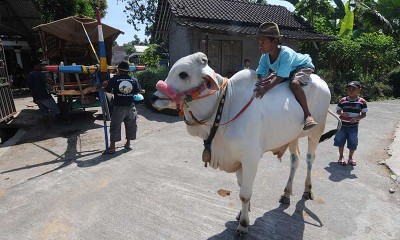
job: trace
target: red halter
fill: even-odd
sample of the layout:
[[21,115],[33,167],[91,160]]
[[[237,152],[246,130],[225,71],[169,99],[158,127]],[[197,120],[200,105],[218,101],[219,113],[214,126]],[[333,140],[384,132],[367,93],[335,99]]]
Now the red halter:
[[[207,97],[217,92],[217,90],[213,90],[211,91],[207,94],[203,96],[199,96],[206,88],[205,84],[203,82],[201,85],[185,91],[177,93],[176,90],[171,87],[164,81],[160,80],[161,81],[158,81],[156,85],[156,89],[169,97],[170,98],[158,98],[161,100],[167,100],[172,101],[176,103],[176,108],[180,110],[180,114],[182,113],[181,104],[182,101],[187,102]],[[224,81],[223,85],[226,82]]]

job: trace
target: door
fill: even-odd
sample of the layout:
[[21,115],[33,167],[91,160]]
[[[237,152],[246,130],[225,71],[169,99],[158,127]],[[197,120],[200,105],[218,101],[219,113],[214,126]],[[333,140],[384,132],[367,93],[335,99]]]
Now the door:
[[206,40],[200,40],[200,51],[206,53],[209,60],[210,67],[214,69],[214,71],[224,76],[228,76],[230,74],[234,74],[241,65],[242,53],[242,41],[226,40],[209,40],[208,45],[208,54],[205,45]]
[[234,74],[241,65],[242,42],[243,41],[223,41],[222,44],[222,49],[221,56],[222,54],[221,65],[221,72],[223,76],[227,76],[229,77]]

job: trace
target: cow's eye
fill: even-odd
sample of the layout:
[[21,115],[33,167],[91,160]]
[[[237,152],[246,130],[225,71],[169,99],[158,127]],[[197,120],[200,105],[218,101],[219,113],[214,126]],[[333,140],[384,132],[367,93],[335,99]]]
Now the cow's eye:
[[179,72],[179,77],[182,79],[186,79],[189,75],[185,72],[181,72],[180,74]]

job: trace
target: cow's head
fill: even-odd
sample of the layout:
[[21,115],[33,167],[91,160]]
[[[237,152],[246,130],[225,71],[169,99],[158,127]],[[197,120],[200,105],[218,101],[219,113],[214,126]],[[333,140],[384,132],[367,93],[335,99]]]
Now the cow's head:
[[186,95],[190,95],[195,90],[204,87],[208,89],[215,90],[219,89],[216,77],[216,73],[208,65],[208,57],[203,53],[199,52],[194,54],[184,57],[177,61],[172,67],[165,81],[159,81],[156,86],[158,91],[154,93],[151,100],[154,107],[158,109],[171,108],[176,108],[179,103]]

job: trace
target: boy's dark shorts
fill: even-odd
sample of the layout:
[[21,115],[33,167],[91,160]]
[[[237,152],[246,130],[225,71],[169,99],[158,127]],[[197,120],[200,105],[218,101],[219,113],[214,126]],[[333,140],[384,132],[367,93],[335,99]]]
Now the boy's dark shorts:
[[342,126],[342,128],[337,132],[335,137],[334,140],[334,146],[340,147],[344,147],[344,146],[347,140],[347,148],[351,150],[356,150],[358,145],[358,123],[357,125],[351,126]]

